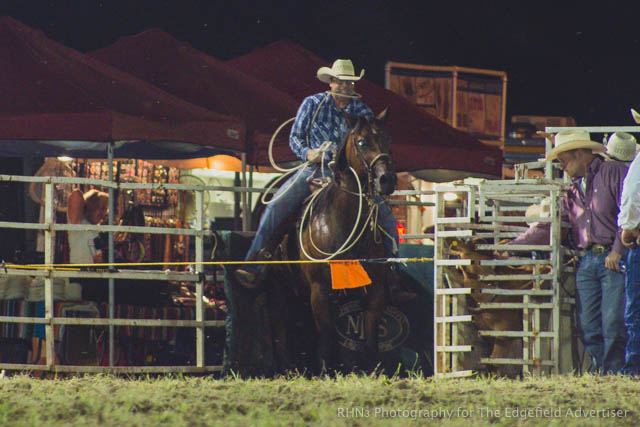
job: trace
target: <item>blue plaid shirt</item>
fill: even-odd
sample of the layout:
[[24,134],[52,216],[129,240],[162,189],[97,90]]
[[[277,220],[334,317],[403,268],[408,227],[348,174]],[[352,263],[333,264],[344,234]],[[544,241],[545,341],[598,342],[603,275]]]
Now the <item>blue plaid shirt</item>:
[[[291,130],[289,143],[292,150],[301,160],[306,161],[307,152],[311,149],[319,148],[326,141],[332,141],[335,149],[349,131],[349,126],[341,111],[337,109],[330,94],[318,93],[304,99],[298,111]],[[353,98],[343,111],[354,116],[374,117],[372,112],[361,100]],[[312,119],[321,101],[322,103],[310,130],[309,127]],[[307,133],[309,133],[309,140],[307,143]],[[329,98],[322,102],[325,96]],[[326,159],[331,160],[329,155]]]

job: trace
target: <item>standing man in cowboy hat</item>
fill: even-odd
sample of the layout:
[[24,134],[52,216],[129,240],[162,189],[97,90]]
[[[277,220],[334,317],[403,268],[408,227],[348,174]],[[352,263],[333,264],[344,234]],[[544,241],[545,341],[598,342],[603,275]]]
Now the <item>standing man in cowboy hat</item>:
[[623,162],[628,166],[632,162],[635,157],[637,148],[636,138],[631,134],[624,132],[614,132],[609,138],[606,144],[606,156],[612,160]]
[[[273,197],[273,202],[268,205],[261,219],[251,246],[246,255],[245,260],[253,260],[258,252],[267,244],[283,221],[299,208],[306,197],[310,195],[308,180],[331,175],[330,169],[325,167],[332,158],[331,150],[324,151],[320,148],[327,141],[331,142],[332,148],[337,150],[337,144],[343,141],[350,129],[344,114],[356,117],[373,118],[373,112],[359,99],[360,95],[355,92],[355,83],[363,77],[364,69],[356,76],[351,59],[337,59],[331,67],[320,67],[317,72],[317,79],[329,85],[329,91],[315,94],[305,98],[299,108],[291,130],[289,142],[292,150],[302,161],[310,163],[290,177],[279,189]],[[385,246],[390,254],[395,254],[398,240],[397,223],[388,206],[382,202],[379,208],[379,223],[388,235],[383,238]],[[252,265],[248,265],[235,271],[235,278],[246,287],[252,288],[258,286],[260,269]]]
[[630,250],[627,257],[625,277],[625,289],[626,299],[624,319],[627,335],[627,341],[625,351],[625,363],[622,373],[626,375],[640,376],[640,249],[638,245],[640,241],[640,158],[636,157],[631,164],[627,175],[624,181],[620,212],[618,216],[618,225],[622,230],[621,239],[623,244]]
[[[561,169],[572,178],[572,186],[563,199],[561,209],[563,221],[568,221],[570,225],[569,238],[571,245],[579,251],[581,257],[576,276],[576,296],[579,330],[584,346],[592,358],[592,368],[605,374],[619,372],[624,363],[625,332],[623,323],[624,303],[624,276],[619,267],[620,258],[628,252],[623,245],[617,223],[623,181],[627,172],[627,166],[620,162],[606,162],[597,155],[605,151],[604,145],[591,140],[588,132],[581,130],[564,130],[555,135],[555,147],[545,156],[547,161],[558,160]],[[549,244],[550,234],[550,223],[538,223],[508,244]]]

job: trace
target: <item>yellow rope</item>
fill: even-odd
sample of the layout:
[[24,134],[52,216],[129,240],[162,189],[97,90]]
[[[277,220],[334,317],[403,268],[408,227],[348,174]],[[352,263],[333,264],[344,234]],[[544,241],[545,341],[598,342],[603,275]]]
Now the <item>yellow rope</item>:
[[[326,261],[302,260],[296,260],[292,261],[224,261],[182,262],[158,262],[136,263],[108,263],[86,264],[29,264],[25,265],[15,264],[3,264],[2,268],[38,270],[36,269],[77,271],[83,268],[102,269],[117,266],[121,267],[144,266],[177,266],[200,265],[237,265],[260,264],[312,264],[317,263],[340,264],[357,262],[358,261],[365,262],[368,260],[330,260]],[[392,262],[411,263],[433,261],[433,258],[423,258],[400,258],[380,259],[370,262]]]

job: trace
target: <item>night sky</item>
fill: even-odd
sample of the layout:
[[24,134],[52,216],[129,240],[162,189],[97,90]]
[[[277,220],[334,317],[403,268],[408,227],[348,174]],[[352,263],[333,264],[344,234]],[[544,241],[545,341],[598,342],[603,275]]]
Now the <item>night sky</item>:
[[289,39],[331,62],[335,58],[352,58],[357,70],[364,67],[369,80],[384,86],[384,67],[387,60],[429,65],[453,65],[506,71],[508,79],[507,118],[515,114],[570,115],[581,125],[633,125],[628,108],[640,108],[639,58],[640,48],[639,6],[630,6],[636,2],[599,2],[600,7],[587,5],[593,2],[487,1],[344,1],[279,1],[115,0],[40,1],[20,0],[3,0],[0,4],[0,14],[11,16],[29,26],[42,30],[48,37],[83,52],[103,47],[122,37],[156,27],[218,59],[227,60],[281,39]]

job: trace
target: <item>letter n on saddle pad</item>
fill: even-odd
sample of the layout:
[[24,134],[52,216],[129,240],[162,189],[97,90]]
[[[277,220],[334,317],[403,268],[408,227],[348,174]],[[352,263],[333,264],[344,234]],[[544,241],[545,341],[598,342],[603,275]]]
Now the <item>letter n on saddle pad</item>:
[[332,285],[332,289],[348,289],[362,287],[371,284],[371,280],[359,261],[338,261],[330,263]]

